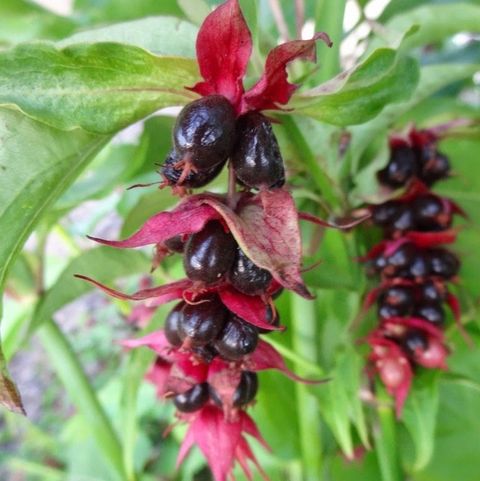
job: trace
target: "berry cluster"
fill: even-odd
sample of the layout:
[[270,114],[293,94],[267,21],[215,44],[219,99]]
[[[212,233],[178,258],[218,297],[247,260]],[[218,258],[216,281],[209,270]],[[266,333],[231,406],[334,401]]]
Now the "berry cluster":
[[463,214],[462,210],[450,199],[439,196],[430,191],[431,185],[449,175],[450,169],[448,158],[437,150],[437,137],[430,131],[413,129],[405,140],[394,136],[390,143],[391,152],[388,164],[376,174],[383,187],[389,189],[405,187],[404,192],[398,197],[370,207],[373,223],[382,229],[384,240],[372,248],[366,257],[369,275],[380,275],[381,285],[368,294],[365,305],[368,309],[376,300],[379,324],[367,338],[372,350],[369,357],[372,373],[377,373],[389,392],[396,398],[397,411],[399,415],[409,391],[412,377],[416,366],[446,369],[445,359],[448,353],[443,334],[446,317],[443,305],[447,302],[458,321],[459,312],[458,301],[448,290],[447,283],[455,280],[461,265],[457,256],[441,245],[455,241],[456,234],[452,227],[454,214]]
[[[179,419],[190,424],[179,454],[179,463],[196,443],[207,459],[216,481],[230,479],[235,460],[251,478],[248,461],[252,461],[266,479],[245,438],[248,434],[267,447],[246,409],[254,400],[258,386],[257,371],[275,368],[293,379],[304,381],[289,371],[281,355],[258,335],[281,329],[273,300],[285,287],[307,298],[312,298],[301,277],[301,244],[298,213],[291,195],[284,187],[285,171],[277,140],[270,121],[260,112],[266,109],[273,110],[288,102],[296,87],[287,81],[286,64],[297,58],[315,59],[316,40],[321,39],[331,46],[327,34],[319,33],[309,40],[292,41],[275,47],[267,57],[265,72],[255,85],[245,92],[243,82],[252,48],[251,36],[237,0],[226,0],[206,18],[197,37],[197,57],[203,81],[188,89],[202,96],[182,108],[173,130],[173,147],[160,169],[162,187],[169,186],[182,197],[180,203],[170,211],[157,213],[128,239],[117,241],[91,238],[96,241],[113,247],[128,248],[155,245],[154,267],[166,255],[182,253],[186,278],[158,287],[145,286],[131,296],[112,289],[84,276],[80,276],[115,297],[149,302],[132,316],[145,321],[160,305],[175,300],[179,301],[167,316],[163,330],[123,343],[130,348],[146,346],[157,352],[157,359],[147,375],[161,399],[172,398]],[[228,193],[220,195],[207,192],[192,195],[191,190],[205,186],[218,175],[228,161]],[[324,222],[310,215],[307,220],[319,223]]]

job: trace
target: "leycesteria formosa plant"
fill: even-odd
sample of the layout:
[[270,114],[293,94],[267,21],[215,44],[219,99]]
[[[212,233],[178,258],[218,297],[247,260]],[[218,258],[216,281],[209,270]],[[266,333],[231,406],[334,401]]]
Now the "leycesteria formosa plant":
[[[235,461],[241,466],[248,478],[253,479],[248,461],[255,463],[262,476],[266,477],[253,454],[245,436],[252,436],[268,449],[246,409],[255,399],[258,381],[256,372],[267,369],[277,369],[295,380],[302,380],[289,371],[279,353],[258,335],[282,329],[273,299],[285,287],[306,298],[312,298],[301,277],[301,244],[299,218],[325,224],[313,216],[299,214],[290,193],[285,187],[285,172],[282,158],[270,121],[261,111],[279,109],[288,102],[297,86],[288,82],[286,65],[297,58],[315,60],[316,42],[319,38],[330,46],[328,35],[317,33],[312,39],[292,41],[274,48],[268,55],[264,73],[254,86],[245,92],[243,81],[252,49],[252,39],[237,0],[228,0],[213,11],[205,20],[199,31],[196,47],[198,62],[203,81],[187,88],[202,96],[180,111],[173,133],[173,147],[160,170],[162,187],[168,186],[183,198],[173,210],[156,214],[129,238],[119,241],[91,238],[99,243],[120,248],[133,248],[148,245],[155,245],[154,267],[165,255],[175,252],[183,253],[186,278],[163,286],[144,288],[130,295],[119,292],[84,276],[79,276],[117,298],[149,302],[138,315],[144,320],[160,305],[175,300],[179,301],[167,317],[164,328],[141,339],[124,341],[128,349],[146,345],[158,355],[147,377],[155,385],[159,398],[173,398],[179,419],[190,424],[178,457],[179,464],[194,444],[198,445],[209,463],[216,481],[230,480]],[[228,160],[229,174],[228,193],[220,195],[206,192],[193,195],[190,190],[204,186],[217,176]]]

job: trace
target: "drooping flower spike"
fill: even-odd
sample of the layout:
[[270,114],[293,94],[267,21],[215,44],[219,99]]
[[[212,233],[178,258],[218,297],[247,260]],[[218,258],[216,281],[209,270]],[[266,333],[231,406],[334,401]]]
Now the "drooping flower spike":
[[381,284],[366,294],[360,318],[376,302],[379,324],[366,339],[371,348],[370,360],[370,374],[377,373],[390,394],[395,398],[396,410],[399,417],[409,391],[412,378],[418,366],[429,369],[447,369],[446,361],[449,351],[444,339],[443,330],[446,320],[444,304],[449,306],[459,330],[467,342],[471,342],[460,321],[460,304],[456,296],[448,289],[447,282],[457,282],[460,265],[459,257],[444,246],[456,241],[458,228],[452,227],[454,214],[466,217],[464,210],[451,199],[437,195],[429,189],[436,182],[449,176],[451,162],[437,150],[438,134],[433,130],[412,130],[405,136],[392,136],[390,140],[391,154],[387,165],[376,174],[384,190],[405,187],[405,191],[399,194],[395,191],[388,201],[368,207],[372,217],[372,223],[382,229],[384,239],[378,243],[361,259],[367,263],[370,274],[380,274]]

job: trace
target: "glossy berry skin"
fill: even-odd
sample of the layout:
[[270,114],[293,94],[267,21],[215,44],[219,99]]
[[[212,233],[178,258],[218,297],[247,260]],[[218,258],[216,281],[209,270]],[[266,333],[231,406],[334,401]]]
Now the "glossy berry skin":
[[400,213],[402,208],[401,203],[394,201],[388,201],[381,204],[375,205],[372,209],[372,220],[376,225],[380,226],[385,227],[389,226]]
[[227,314],[227,310],[216,295],[201,300],[206,301],[195,304],[185,304],[182,310],[182,316],[179,321],[178,329],[179,337],[183,340],[188,339],[192,347],[203,346],[214,340],[222,329],[224,325]]
[[437,181],[448,177],[450,173],[450,163],[448,157],[443,154],[436,152],[434,156],[425,161],[421,173],[421,177],[424,182],[428,185],[430,185]]
[[180,235],[179,236],[175,236],[165,241],[164,244],[168,249],[169,251],[179,253],[183,253],[185,247],[185,243],[182,239]]
[[239,291],[248,295],[258,295],[264,293],[270,284],[272,277],[269,271],[259,267],[252,262],[238,246],[236,256],[228,276],[230,283]]
[[179,185],[188,189],[200,188],[211,182],[222,170],[225,162],[223,161],[216,164],[209,168],[196,171],[191,170],[180,184],[179,181],[183,171],[182,167],[177,169],[174,167],[184,156],[174,149],[172,149],[164,163],[160,169],[160,174],[167,180],[169,185]]
[[233,107],[227,99],[220,95],[211,95],[195,100],[184,107],[177,118],[173,133],[174,145],[182,160],[189,160],[196,169],[203,170],[210,169],[220,163],[224,162],[230,154],[235,140],[235,131],[236,115]]
[[412,261],[415,255],[415,248],[411,243],[406,243],[399,246],[387,259],[387,267],[395,273],[398,269],[408,267]]
[[283,185],[285,177],[284,164],[279,148],[277,140],[273,132],[271,124],[269,120],[258,112],[251,112],[240,117],[237,123],[237,135],[238,140],[231,157],[233,166],[236,176],[242,183],[251,188],[262,188],[266,189]]
[[402,187],[416,174],[417,166],[415,153],[409,146],[401,146],[393,149],[388,163],[385,168],[378,172],[377,177],[380,183],[389,187],[394,188]]
[[444,206],[440,199],[432,195],[425,195],[416,198],[413,202],[412,207],[415,218],[416,230],[429,231],[448,228],[451,224],[452,219],[450,215],[444,211]]
[[401,206],[397,215],[393,220],[390,226],[392,230],[397,231],[401,231],[414,230],[415,226],[415,222],[414,213],[410,205],[406,204]]
[[[277,327],[280,325],[280,316],[278,311],[274,312],[271,306],[267,304],[266,309],[266,314],[265,319],[267,323]],[[261,328],[257,328],[259,334],[268,334],[272,332],[272,330],[269,330]]]
[[381,319],[388,319],[394,317],[401,317],[405,315],[408,311],[405,309],[400,308],[396,306],[392,306],[387,304],[380,304],[378,308],[378,314]]
[[406,277],[417,279],[426,277],[429,273],[429,261],[427,257],[423,252],[418,252],[412,259],[408,267],[408,274]]
[[445,292],[442,290],[432,281],[427,280],[419,286],[418,294],[421,301],[429,303],[429,302],[438,303],[442,302],[445,296]]
[[178,347],[182,345],[182,340],[179,334],[179,325],[183,317],[183,313],[182,311],[186,304],[184,301],[180,302],[171,310],[166,319],[164,328],[165,336],[170,344],[175,347]]
[[443,278],[448,279],[454,276],[458,273],[460,267],[460,263],[458,259],[455,255],[448,251],[444,249],[432,249],[430,252],[430,271],[431,275],[438,276]]
[[420,331],[416,330],[412,330],[407,332],[404,338],[402,343],[407,352],[410,356],[414,355],[416,352],[425,350],[428,346],[428,340],[426,336]]
[[231,314],[222,331],[215,342],[215,347],[221,357],[227,360],[238,361],[255,350],[258,342],[258,332],[256,328],[248,324],[234,314]]
[[233,395],[233,406],[238,407],[244,406],[249,403],[255,398],[258,388],[258,377],[256,373],[251,371],[242,371],[240,382],[235,391]]
[[198,358],[205,363],[210,364],[217,355],[217,353],[214,347],[210,344],[207,344],[202,346],[192,347],[192,351],[197,358]]
[[412,316],[424,319],[433,325],[441,327],[445,322],[445,314],[443,309],[440,304],[430,303],[426,303],[416,307]]
[[185,247],[184,264],[185,271],[187,275],[191,280],[211,284],[218,281],[230,270],[235,258],[237,245],[233,237],[230,233],[226,233],[224,228],[220,222],[216,221],[209,221],[201,231],[192,235],[187,242]]
[[205,405],[209,398],[209,387],[208,383],[202,383],[194,386],[186,392],[176,395],[173,400],[174,404],[179,411],[187,413],[195,412]]
[[380,303],[392,306],[397,307],[403,310],[408,311],[411,307],[413,303],[413,295],[412,291],[409,287],[399,286],[393,286],[388,288],[383,291],[380,297]]

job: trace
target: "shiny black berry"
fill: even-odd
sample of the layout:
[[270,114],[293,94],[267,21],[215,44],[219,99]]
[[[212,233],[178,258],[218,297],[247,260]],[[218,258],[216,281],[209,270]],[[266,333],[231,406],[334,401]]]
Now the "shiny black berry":
[[176,168],[174,167],[184,156],[177,151],[172,149],[164,163],[160,169],[160,174],[167,180],[169,185],[178,185],[190,189],[203,187],[212,181],[221,171],[224,165],[224,162],[220,162],[212,166],[212,167],[196,171],[191,170],[184,179],[180,183],[179,181],[183,171],[183,167]]
[[270,284],[272,277],[269,271],[259,267],[252,262],[241,249],[242,248],[238,247],[235,259],[229,273],[228,278],[231,284],[239,291],[248,295],[258,295],[264,293]]
[[450,170],[450,163],[448,157],[438,152],[425,162],[422,168],[421,175],[422,180],[428,185],[430,185],[437,181],[445,178],[449,176]]
[[231,158],[236,176],[242,183],[252,188],[268,188],[277,187],[284,184],[285,174],[283,160],[279,148],[277,140],[273,132],[271,124],[269,120],[258,112],[251,112],[240,117],[237,123],[237,143],[233,151]]
[[196,357],[203,361],[203,362],[208,364],[212,362],[215,357],[217,356],[217,352],[214,347],[210,344],[205,344],[207,345],[192,347],[192,349],[191,349],[195,356]]
[[185,106],[178,116],[173,133],[174,146],[183,160],[189,160],[194,167],[201,170],[209,169],[218,164],[224,162],[231,153],[235,140],[235,130],[236,116],[233,107],[225,97],[218,95],[210,95],[194,101]]
[[380,297],[381,302],[389,305],[399,307],[403,309],[409,309],[413,302],[413,294],[411,288],[404,286],[393,286],[388,288],[383,291]]
[[442,326],[445,321],[445,312],[440,304],[432,303],[426,303],[416,307],[413,312],[413,316],[424,319],[430,323],[437,326]]
[[226,233],[222,224],[217,221],[210,221],[201,231],[192,235],[187,242],[185,247],[184,264],[185,271],[187,275],[191,280],[203,282],[207,284],[213,283],[221,279],[223,275],[229,271],[235,259],[237,245],[233,237],[230,233]]
[[406,333],[402,343],[408,354],[412,356],[417,352],[426,350],[428,346],[428,340],[426,336],[420,331],[416,330],[411,330]]
[[[270,305],[266,305],[266,312],[265,321],[269,324],[273,326],[278,327],[280,324],[280,316],[278,311],[276,310],[274,311]],[[261,328],[257,328],[260,335],[261,334],[267,334],[273,332],[272,330],[269,330]]]
[[443,301],[445,296],[444,290],[442,289],[435,283],[433,281],[427,280],[419,286],[418,290],[418,294],[421,301],[439,303]]
[[404,243],[397,248],[387,259],[387,267],[395,273],[398,269],[403,268],[409,266],[414,258],[415,254],[415,247],[410,243]]
[[419,278],[423,278],[429,274],[429,260],[427,256],[422,252],[418,252],[413,258],[410,263],[408,267],[408,275],[405,277],[409,277],[415,279]]
[[227,310],[216,295],[201,299],[205,302],[201,302],[194,304],[185,304],[182,310],[182,316],[179,320],[178,330],[179,336],[183,341],[188,338],[192,346],[202,346],[207,344],[215,339],[224,326],[227,314]]
[[430,252],[430,270],[431,274],[435,276],[439,276],[445,279],[448,279],[454,276],[458,273],[460,267],[460,263],[457,257],[453,254],[445,249],[442,249],[432,249]]
[[378,309],[378,314],[380,318],[384,319],[388,319],[394,317],[401,317],[405,314],[406,314],[405,310],[399,307],[390,305],[388,304],[379,304]]
[[164,244],[171,252],[182,253],[183,253],[185,245],[185,243],[180,235],[178,235],[166,240]]
[[164,328],[165,336],[170,344],[173,346],[178,347],[182,345],[182,340],[179,333],[179,325],[183,316],[182,309],[186,304],[182,301],[177,304],[170,312],[166,318]]
[[417,166],[415,153],[410,147],[406,146],[392,148],[391,156],[388,163],[385,168],[379,171],[377,175],[379,182],[393,188],[397,188],[404,185],[416,174]]
[[222,331],[219,335],[214,345],[220,356],[227,360],[235,361],[239,360],[246,355],[252,353],[256,348],[258,341],[258,332],[256,328],[248,324],[240,318],[233,314],[231,314]]
[[417,230],[428,231],[448,228],[451,224],[452,219],[450,214],[445,211],[444,206],[440,199],[432,195],[425,195],[416,198],[413,202],[412,206],[415,217],[416,228]]
[[178,394],[172,399],[176,407],[179,411],[188,413],[197,411],[204,405],[205,405],[209,398],[209,387],[208,383],[202,383],[196,385],[184,393]]
[[256,373],[251,371],[242,371],[240,382],[235,391],[233,395],[233,406],[238,407],[245,405],[249,403],[254,399],[258,389],[258,377]]
[[415,224],[415,220],[414,213],[411,206],[408,204],[404,203],[399,210],[398,214],[393,220],[390,227],[395,231],[401,231],[414,230]]
[[390,226],[400,213],[402,208],[402,204],[396,201],[388,201],[381,204],[375,205],[372,209],[372,220],[376,225],[384,227]]

